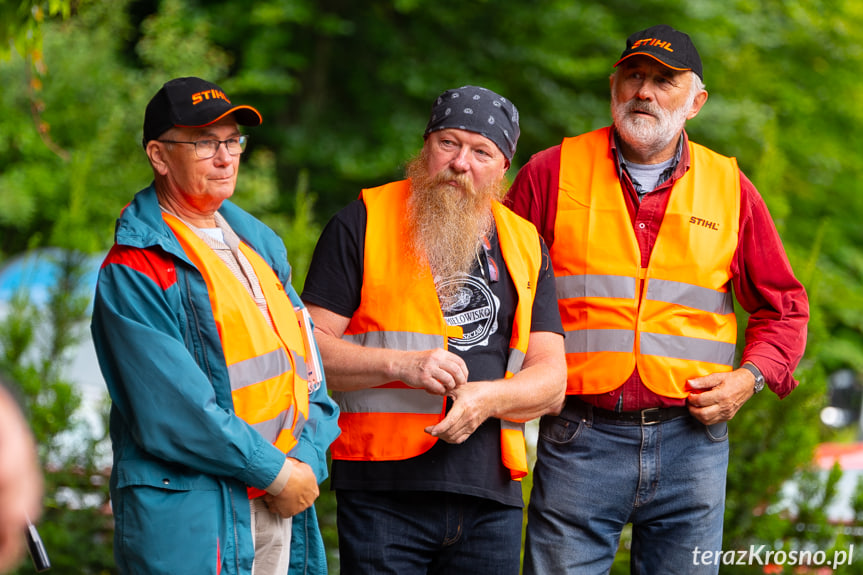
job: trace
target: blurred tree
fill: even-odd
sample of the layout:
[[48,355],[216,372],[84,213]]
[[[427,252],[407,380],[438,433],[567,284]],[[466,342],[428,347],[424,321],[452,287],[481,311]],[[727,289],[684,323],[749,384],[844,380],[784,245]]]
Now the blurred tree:
[[[146,186],[152,178],[140,141],[142,114],[147,101],[167,77],[159,71],[148,84],[148,73],[125,63],[124,42],[129,35],[124,2],[98,0],[72,18],[43,24],[45,61],[38,118],[31,113],[30,62],[18,53],[1,62],[0,121],[0,259],[39,246],[59,246],[83,253],[105,250],[111,243],[115,218],[137,190]],[[39,442],[46,478],[45,510],[39,529],[52,562],[52,572],[74,574],[115,572],[112,551],[113,528],[108,503],[109,448],[103,435],[95,435],[80,413],[81,395],[63,375],[69,352],[87,327],[90,293],[80,294],[78,263],[72,259],[61,262],[66,272],[45,309],[36,309],[22,293],[0,322],[0,349],[3,355],[2,365],[20,385],[29,421]],[[210,46],[200,29],[186,29],[169,13],[145,21],[139,46],[142,59],[160,70],[170,65],[175,48],[168,38],[181,38],[201,61],[191,73],[221,79],[223,52]],[[263,149],[247,155],[236,199],[246,207],[266,211],[276,194],[272,154]],[[272,214],[283,235],[294,227],[317,238],[317,231],[308,217],[302,222]],[[17,572],[30,573],[33,568],[26,563]],[[43,330],[51,333],[48,341],[38,337]],[[177,75],[188,64],[175,63]]]
[[[64,376],[70,353],[87,328],[88,310],[91,294],[83,292],[82,276],[85,271],[85,254],[66,250],[52,262],[58,270],[56,284],[49,286],[49,297],[44,306],[31,302],[23,289],[14,296],[7,314],[0,322],[0,369],[8,374],[22,401],[27,418],[37,442],[45,480],[44,512],[39,522],[39,529],[54,572],[73,574],[106,574],[114,565],[110,544],[113,536],[113,526],[109,511],[108,476],[110,469],[109,447],[105,443],[107,432],[107,405],[93,415],[101,415],[102,424],[97,432],[80,414],[81,395]],[[33,566],[26,561],[15,573],[32,573]]]
[[[141,25],[145,32],[137,45],[145,68],[130,67],[125,60],[125,42],[133,33],[128,24],[125,10],[128,1],[92,1],[72,20],[45,25],[54,32],[45,38],[46,79],[42,93],[44,103],[39,126],[28,113],[27,62],[14,56],[0,66],[0,80],[6,88],[0,93],[0,109],[10,112],[0,116],[0,232],[0,253],[14,254],[36,245],[65,245],[92,252],[110,246],[116,216],[133,195],[153,178],[140,142],[143,111],[149,99],[167,79],[176,75],[200,75],[221,82],[227,56],[207,41],[205,28],[170,11],[176,3],[165,2],[166,14],[149,16]],[[244,158],[243,177],[239,178],[237,200],[254,213],[269,212],[276,195],[272,156],[265,149],[259,156],[252,145]],[[177,38],[194,61],[177,62]],[[44,144],[38,133],[49,130],[60,153]]]
[[9,0],[0,4],[0,58],[7,58],[13,48],[25,56],[34,56],[41,52],[42,32],[42,26],[46,16],[62,15],[64,18],[69,16],[73,8],[73,0]]

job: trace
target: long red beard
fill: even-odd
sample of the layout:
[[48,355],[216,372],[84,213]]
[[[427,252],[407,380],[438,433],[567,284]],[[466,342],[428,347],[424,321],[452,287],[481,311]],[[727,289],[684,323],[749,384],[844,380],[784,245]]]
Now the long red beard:
[[[427,262],[437,285],[439,297],[443,300],[453,295],[461,286],[461,282],[445,282],[448,287],[441,287],[441,280],[468,274],[473,267],[481,246],[482,239],[490,233],[493,227],[492,202],[498,201],[504,191],[504,179],[482,189],[475,189],[470,179],[463,174],[457,174],[448,169],[433,175],[428,173],[426,156],[422,153],[407,164],[406,175],[411,181],[412,194],[408,204],[407,223],[411,232],[411,249],[414,256]],[[451,187],[448,182],[458,182],[458,188]]]

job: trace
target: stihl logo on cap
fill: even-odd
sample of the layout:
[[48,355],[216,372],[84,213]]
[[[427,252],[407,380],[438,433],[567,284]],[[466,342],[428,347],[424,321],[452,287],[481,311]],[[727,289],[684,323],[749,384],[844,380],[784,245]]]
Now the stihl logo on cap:
[[653,38],[649,38],[645,39],[639,40],[633,44],[631,49],[634,50],[642,46],[648,45],[649,46],[654,46],[665,49],[670,52],[674,51],[671,47],[671,43],[667,41],[663,41],[659,39]]
[[192,95],[192,102],[194,106],[206,100],[215,99],[221,99],[225,101],[230,104],[230,101],[222,91],[211,89],[196,93]]

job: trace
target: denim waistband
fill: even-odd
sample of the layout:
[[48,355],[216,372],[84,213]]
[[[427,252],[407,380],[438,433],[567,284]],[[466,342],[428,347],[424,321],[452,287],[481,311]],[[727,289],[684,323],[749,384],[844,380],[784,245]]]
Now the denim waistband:
[[568,396],[561,415],[570,415],[576,418],[589,418],[602,420],[613,424],[626,425],[650,425],[667,421],[681,417],[689,416],[689,409],[684,406],[677,406],[661,408],[651,408],[635,411],[617,412],[597,407],[587,403],[576,396]]

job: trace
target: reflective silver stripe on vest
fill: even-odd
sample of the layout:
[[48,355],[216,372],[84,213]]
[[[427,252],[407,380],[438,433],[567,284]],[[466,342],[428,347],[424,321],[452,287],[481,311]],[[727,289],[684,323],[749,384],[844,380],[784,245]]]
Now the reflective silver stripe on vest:
[[565,332],[565,353],[617,352],[630,353],[634,352],[635,336],[635,331],[615,329],[582,329]]
[[444,336],[411,332],[380,331],[357,334],[343,334],[343,339],[362,346],[367,347],[394,349],[409,351],[425,350],[444,347]]
[[308,379],[308,367],[303,357],[296,353],[297,352],[291,351],[294,361],[294,363],[297,374],[302,380],[307,381]]
[[[443,408],[443,398],[418,389],[392,388],[370,388],[346,392],[333,392],[332,397],[339,405],[341,411],[348,413],[396,413],[419,414],[440,414]],[[358,334],[344,334],[343,339],[365,347],[392,349],[411,351],[444,348],[444,336],[412,332],[376,331]]]
[[280,413],[275,417],[266,421],[251,424],[251,426],[267,440],[271,443],[275,442],[281,432],[286,429],[291,430],[293,436],[298,439],[305,421],[304,416],[300,415],[297,425],[291,429],[294,415],[294,406],[290,406],[288,409]]
[[731,292],[721,292],[707,288],[681,282],[655,279],[651,278],[648,283],[645,299],[680,305],[710,313],[725,315],[734,312],[733,301]]
[[[284,348],[279,348],[265,354],[236,363],[228,368],[232,391],[236,391],[268,380],[293,371],[292,367]],[[298,419],[297,425],[292,427],[294,415],[295,406],[291,405],[270,420],[250,424],[270,443],[274,443],[283,429],[291,430],[293,436],[298,439],[305,421],[305,417],[301,413]],[[291,351],[297,371],[297,375],[306,381],[307,369],[303,358],[296,353]]]
[[586,274],[582,275],[563,276],[555,278],[557,299],[592,297],[619,298],[634,299],[636,295],[636,281],[633,277],[610,275]]
[[[241,361],[228,367],[228,372],[232,390],[236,391],[245,387],[259,383],[291,371],[291,364],[283,348],[279,348],[268,353]],[[299,371],[305,380],[306,371]],[[299,356],[294,355],[296,361]]]
[[[514,375],[520,371],[524,362],[525,354],[516,348],[510,348],[510,355],[508,360],[507,371]],[[524,423],[519,423],[501,419],[501,430],[513,430],[521,432],[523,436],[525,427]]]
[[390,388],[369,388],[365,389],[347,392],[333,392],[333,398],[339,405],[342,411],[348,413],[398,413],[421,414],[438,414],[442,412],[444,398],[418,389]]
[[513,374],[513,375],[517,373],[521,370],[525,357],[525,354],[516,348],[510,348],[510,353],[507,365],[506,371]]
[[525,425],[524,423],[515,422],[503,419],[501,419],[501,428],[504,430],[513,430],[521,432],[522,434],[524,433]]
[[640,352],[644,355],[653,355],[686,360],[697,361],[732,366],[735,354],[735,345],[731,343],[673,335],[650,333],[640,333]]
[[[642,354],[714,363],[724,365],[732,365],[735,351],[734,344],[681,336],[642,333],[640,350]],[[685,283],[650,278],[644,299],[675,304],[710,313],[726,315],[734,312],[732,292],[722,292]],[[633,278],[609,275],[583,275],[556,278],[558,299],[585,297],[608,297],[635,298],[635,284]],[[635,335],[633,331],[613,329],[582,329],[565,332],[565,353],[620,352],[633,352]]]

